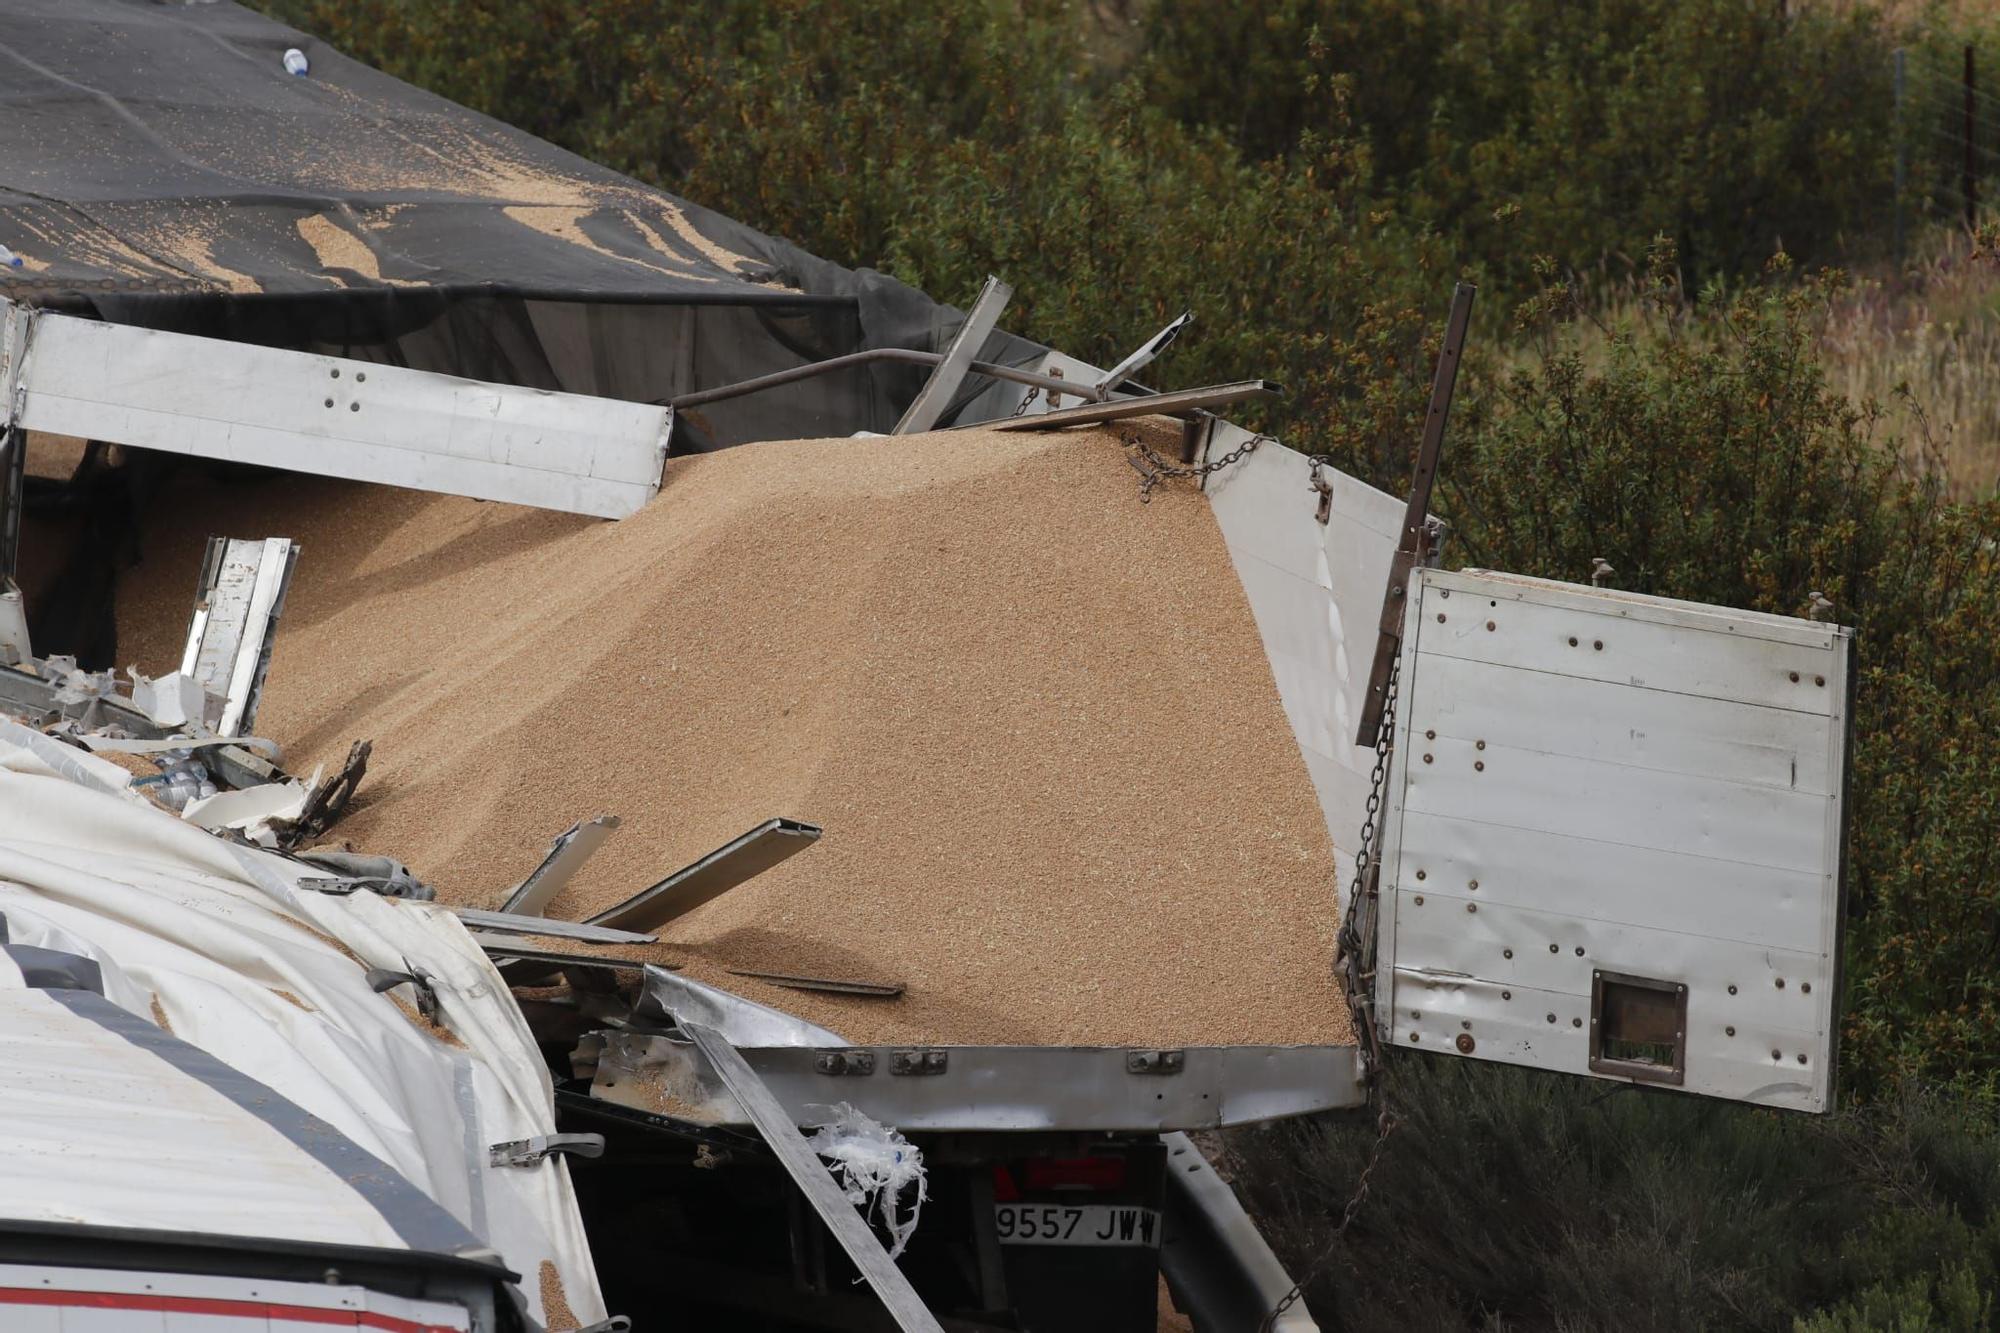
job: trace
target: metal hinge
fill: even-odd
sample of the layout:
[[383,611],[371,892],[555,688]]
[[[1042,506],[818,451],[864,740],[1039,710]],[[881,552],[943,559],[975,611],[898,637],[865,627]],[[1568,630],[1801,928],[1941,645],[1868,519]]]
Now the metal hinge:
[[489,1147],[489,1164],[493,1166],[530,1167],[538,1165],[548,1157],[557,1154],[570,1154],[586,1158],[601,1158],[605,1147],[605,1137],[598,1133],[562,1133],[494,1144]]

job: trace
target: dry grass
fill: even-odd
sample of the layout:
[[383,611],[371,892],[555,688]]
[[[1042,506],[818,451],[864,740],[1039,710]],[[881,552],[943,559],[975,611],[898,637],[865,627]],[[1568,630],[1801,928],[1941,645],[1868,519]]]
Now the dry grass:
[[1859,404],[1872,400],[1884,409],[1884,427],[1915,456],[1943,467],[1957,493],[1989,495],[2000,482],[2000,260],[1961,230],[1937,232],[1899,273],[1859,280],[1830,310],[1823,340],[1824,362],[1830,382]]
[[[1986,224],[1977,239],[1961,227],[1941,227],[1919,235],[1905,264],[1851,277],[1825,310],[1820,359],[1829,384],[1861,408],[1872,404],[1879,414],[1874,436],[1901,449],[1915,466],[1943,471],[1953,494],[1966,499],[2000,491],[2000,225]],[[1575,283],[1580,313],[1577,332],[1586,361],[1596,365],[1615,335],[1648,327],[1661,314],[1629,281],[1600,275],[1581,275]],[[1533,347],[1516,343],[1501,354],[1501,369],[1528,368],[1536,358]]]

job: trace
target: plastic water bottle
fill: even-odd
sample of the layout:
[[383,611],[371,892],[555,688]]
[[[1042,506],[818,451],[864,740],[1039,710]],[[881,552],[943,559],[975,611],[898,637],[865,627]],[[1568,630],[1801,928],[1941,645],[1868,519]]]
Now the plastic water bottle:
[[4,245],[0,245],[0,266],[17,269],[22,267],[24,262],[22,258],[17,255]]
[[305,76],[309,70],[309,63],[304,53],[299,48],[289,48],[284,52],[283,59],[284,68],[291,74],[297,76]]

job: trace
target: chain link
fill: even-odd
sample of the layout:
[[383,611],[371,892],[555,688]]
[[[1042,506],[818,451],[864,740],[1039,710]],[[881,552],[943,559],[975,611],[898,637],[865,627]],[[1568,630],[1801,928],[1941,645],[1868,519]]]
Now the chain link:
[[[1356,851],[1354,875],[1338,940],[1339,957],[1355,1034],[1371,1051],[1370,1068],[1374,1076],[1373,1097],[1377,1106],[1376,1138],[1367,1161],[1326,1246],[1261,1322],[1258,1333],[1270,1333],[1284,1313],[1303,1299],[1304,1290],[1331,1261],[1368,1196],[1373,1173],[1398,1122],[1391,1110],[1372,1017],[1372,1003],[1368,991],[1373,969],[1373,942],[1367,924],[1373,920],[1377,887],[1370,873],[1374,866],[1378,816],[1382,807],[1393,743],[1393,727],[1399,688],[1400,660],[1393,660],[1385,687],[1383,714],[1376,740],[1370,790]],[[1314,468],[1315,489],[1319,480],[1317,462]]]
[[1324,1269],[1344,1241],[1345,1235],[1369,1194],[1372,1175],[1381,1159],[1385,1145],[1398,1124],[1384,1098],[1379,1098],[1376,1138],[1367,1161],[1328,1241],[1306,1272],[1274,1306],[1259,1324],[1258,1333],[1271,1333],[1285,1313],[1303,1299],[1305,1287]]
[[1275,437],[1259,434],[1251,437],[1235,449],[1211,462],[1188,465],[1169,462],[1135,436],[1126,441],[1152,470],[1141,472],[1141,501],[1149,504],[1154,489],[1167,477],[1184,477],[1200,479],[1222,470],[1240,461],[1266,442],[1276,443]]

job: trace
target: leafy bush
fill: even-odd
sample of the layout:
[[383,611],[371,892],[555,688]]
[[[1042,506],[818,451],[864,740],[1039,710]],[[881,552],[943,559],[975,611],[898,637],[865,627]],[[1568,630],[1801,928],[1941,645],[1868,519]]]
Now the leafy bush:
[[[1154,99],[1191,125],[1218,127],[1254,157],[1282,157],[1313,132],[1332,130],[1321,86],[1337,82],[1372,151],[1380,189],[1462,246],[1460,254],[1506,282],[1523,280],[1537,255],[1577,268],[1642,263],[1645,239],[1664,233],[1695,275],[1752,273],[1780,245],[1814,262],[1880,249],[1891,218],[1895,123],[1891,54],[1898,36],[1868,7],[1747,4],[1739,0],[1628,0],[1472,5],[1449,0],[1291,0],[1259,8],[1255,22],[1229,7],[1169,1],[1155,6],[1148,20],[1146,77]],[[1907,132],[1914,188],[1947,175],[1927,166],[1948,151],[1927,119]]]
[[1228,1138],[1236,1180],[1293,1274],[1312,1274],[1307,1298],[1320,1319],[1343,1329],[1478,1328],[1497,1330],[1788,1328],[1798,1311],[1832,1307],[1800,1325],[1814,1333],[1865,1329],[1990,1327],[1992,1287],[2000,1273],[2000,1144],[1990,1100],[1914,1093],[1825,1121],[1509,1068],[1396,1053],[1389,1095],[1400,1121],[1381,1152],[1364,1205],[1341,1243],[1331,1235],[1375,1143],[1373,1122],[1336,1116],[1236,1132]]

